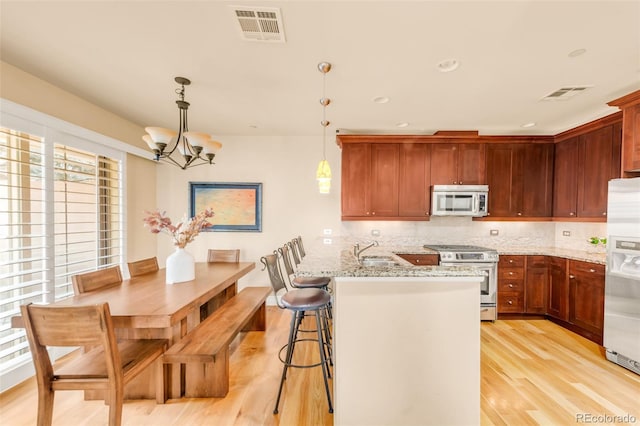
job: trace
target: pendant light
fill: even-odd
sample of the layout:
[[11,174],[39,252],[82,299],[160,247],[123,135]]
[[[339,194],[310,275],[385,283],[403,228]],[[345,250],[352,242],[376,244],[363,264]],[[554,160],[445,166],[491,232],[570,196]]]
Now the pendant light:
[[323,108],[323,114],[321,124],[323,127],[323,155],[316,172],[316,178],[318,182],[319,190],[320,194],[326,194],[330,193],[331,183],[331,170],[328,162],[326,159],[326,129],[330,122],[326,118],[326,108],[330,103],[330,99],[325,96],[326,85],[325,81],[326,75],[331,69],[331,64],[327,62],[320,62],[318,65],[318,69],[323,75],[323,94],[320,103]]
[[[213,160],[218,150],[222,147],[221,143],[213,140],[209,134],[200,132],[192,132],[188,130],[187,110],[190,104],[184,100],[185,96],[185,87],[191,84],[189,79],[182,77],[175,77],[175,82],[182,86],[176,92],[180,98],[176,102],[179,109],[179,125],[178,132],[173,130],[159,127],[145,127],[147,134],[142,137],[154,154],[156,161],[164,160],[173,164],[184,170],[191,166],[206,164],[214,164]],[[177,160],[172,155],[177,150],[182,157]]]

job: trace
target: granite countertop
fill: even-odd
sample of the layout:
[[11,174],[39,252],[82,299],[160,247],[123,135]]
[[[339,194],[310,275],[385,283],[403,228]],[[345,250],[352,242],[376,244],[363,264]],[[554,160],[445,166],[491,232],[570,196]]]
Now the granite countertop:
[[[421,245],[401,243],[385,242],[370,248],[363,252],[361,256],[391,256],[396,265],[390,266],[363,266],[359,264],[353,254],[353,241],[334,239],[332,244],[324,244],[320,241],[307,251],[307,255],[299,266],[296,275],[301,276],[360,277],[434,277],[457,276],[480,276],[484,273],[469,267],[415,266],[395,254],[437,254],[437,252],[425,248]],[[601,264],[605,264],[606,256],[604,252],[592,253],[585,251],[551,247],[504,245],[500,247],[494,247],[500,255],[541,255],[552,256]]]
[[[469,267],[416,266],[394,254],[395,252],[402,253],[410,253],[410,251],[396,251],[390,246],[381,246],[373,247],[363,252],[362,256],[391,256],[396,264],[392,266],[363,266],[358,263],[352,251],[352,247],[346,248],[339,245],[315,246],[307,255],[299,266],[296,272],[297,276],[359,277],[470,277],[483,276],[485,272]],[[422,253],[436,253],[429,250],[422,249]]]

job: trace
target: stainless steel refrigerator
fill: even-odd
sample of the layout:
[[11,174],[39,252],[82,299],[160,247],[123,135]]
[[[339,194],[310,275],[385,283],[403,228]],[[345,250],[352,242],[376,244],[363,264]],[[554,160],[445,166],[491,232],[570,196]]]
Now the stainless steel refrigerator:
[[605,291],[604,334],[603,339],[607,359],[620,365],[640,375],[640,178],[630,178],[628,179],[614,179],[609,182],[608,193],[607,232],[607,257]]

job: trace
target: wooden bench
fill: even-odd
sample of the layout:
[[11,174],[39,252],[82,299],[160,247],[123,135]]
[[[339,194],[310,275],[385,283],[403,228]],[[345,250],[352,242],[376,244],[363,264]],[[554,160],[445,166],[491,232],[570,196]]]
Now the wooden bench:
[[[185,396],[190,397],[194,395],[201,397],[224,397],[229,391],[229,346],[233,339],[242,331],[264,331],[266,327],[266,299],[273,291],[268,287],[247,287],[226,302],[190,331],[179,341],[174,344],[164,353],[163,360],[165,364],[177,363],[185,364]],[[200,387],[195,388],[189,383],[201,383]],[[163,402],[167,399],[165,394]]]

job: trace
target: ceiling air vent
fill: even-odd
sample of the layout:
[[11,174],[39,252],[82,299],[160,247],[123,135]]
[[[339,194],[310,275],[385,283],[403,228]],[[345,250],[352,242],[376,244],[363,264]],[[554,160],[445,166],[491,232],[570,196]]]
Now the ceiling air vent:
[[553,100],[551,101],[560,100],[566,100],[592,87],[593,86],[574,86],[570,87],[563,87],[543,97],[542,100]]
[[243,39],[253,41],[285,42],[285,39],[280,9],[275,8],[248,6],[230,6],[237,20]]

